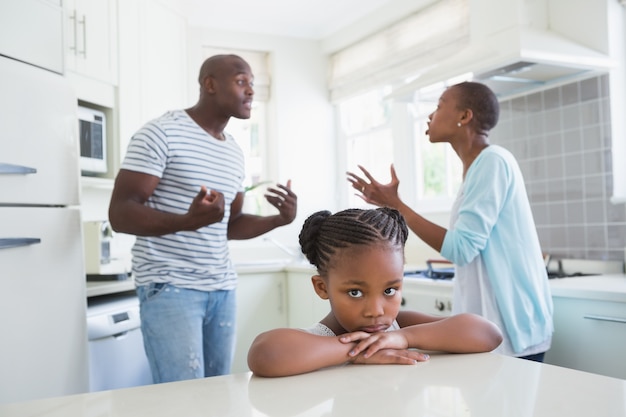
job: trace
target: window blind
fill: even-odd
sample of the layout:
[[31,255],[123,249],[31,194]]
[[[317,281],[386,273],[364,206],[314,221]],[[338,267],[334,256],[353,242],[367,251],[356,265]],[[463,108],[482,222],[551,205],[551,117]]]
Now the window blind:
[[469,0],[440,0],[411,15],[389,27],[365,38],[358,42],[331,55],[330,62],[329,86],[331,94],[331,100],[335,102],[355,95],[374,86],[402,83],[407,80],[414,79],[440,59],[460,51],[469,41],[470,32],[469,17]]

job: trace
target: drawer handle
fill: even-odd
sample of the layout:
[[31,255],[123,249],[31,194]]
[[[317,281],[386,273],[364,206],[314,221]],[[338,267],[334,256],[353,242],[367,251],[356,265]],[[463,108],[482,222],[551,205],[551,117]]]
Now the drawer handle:
[[41,239],[37,238],[0,238],[0,249],[5,249],[19,247],[27,246],[41,243]]
[[25,166],[16,165],[5,163],[0,163],[0,175],[20,174],[24,174],[37,173],[37,169]]
[[591,315],[585,315],[584,318],[586,319],[602,321],[614,322],[621,323],[625,323],[626,325],[626,318],[614,317],[607,316]]

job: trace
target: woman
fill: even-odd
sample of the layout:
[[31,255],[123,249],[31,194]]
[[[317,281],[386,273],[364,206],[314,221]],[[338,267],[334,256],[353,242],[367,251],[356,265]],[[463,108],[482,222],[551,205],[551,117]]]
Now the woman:
[[456,265],[453,295],[453,313],[469,312],[481,315],[496,323],[504,332],[504,341],[497,351],[503,354],[541,361],[550,346],[553,329],[552,316],[552,302],[538,238],[521,172],[512,154],[501,147],[489,144],[488,134],[497,123],[499,115],[499,104],[495,95],[487,86],[474,82],[465,82],[450,87],[441,95],[436,110],[429,116],[428,133],[431,143],[448,142],[453,148],[463,163],[463,182],[451,211],[450,229],[446,229],[429,221],[414,211],[401,200],[398,193],[399,181],[392,165],[390,184],[379,184],[365,168],[361,167],[364,177],[348,172],[348,180],[367,203],[394,208],[403,214],[411,230],[426,243]]

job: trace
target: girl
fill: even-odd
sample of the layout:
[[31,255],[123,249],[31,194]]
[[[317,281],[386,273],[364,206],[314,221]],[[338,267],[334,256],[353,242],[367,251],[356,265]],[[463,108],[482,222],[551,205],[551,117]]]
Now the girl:
[[373,364],[414,364],[428,359],[428,355],[411,349],[418,349],[464,353],[492,351],[501,343],[502,337],[498,328],[490,322],[476,315],[464,314],[443,318],[410,311],[401,311],[404,258],[404,246],[408,236],[408,229],[404,219],[397,210],[385,208],[373,209],[348,209],[332,215],[327,211],[320,211],[310,216],[305,222],[299,238],[303,252],[319,274],[312,277],[313,288],[321,298],[329,300],[331,312],[310,330],[276,329],[260,334],[253,343],[248,353],[248,365],[256,375],[270,377],[299,374],[346,363]]
[[348,180],[367,203],[398,209],[407,220],[408,225],[416,235],[456,266],[453,288],[453,313],[470,312],[485,317],[503,329],[504,341],[497,351],[503,354],[542,362],[545,352],[550,348],[553,329],[553,307],[546,270],[532,213],[519,166],[511,153],[502,147],[488,144],[489,131],[497,124],[499,116],[499,104],[495,95],[486,85],[474,82],[464,82],[446,89],[441,96],[436,110],[430,115],[427,133],[431,143],[449,143],[463,162],[463,182],[451,211],[450,228],[446,229],[429,221],[414,211],[401,200],[398,194],[399,181],[392,166],[390,184],[380,184],[361,166],[366,179],[348,172]]

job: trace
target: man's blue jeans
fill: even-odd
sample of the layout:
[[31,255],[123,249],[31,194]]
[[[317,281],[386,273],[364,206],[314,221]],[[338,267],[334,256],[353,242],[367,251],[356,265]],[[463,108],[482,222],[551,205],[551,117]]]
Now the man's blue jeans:
[[175,287],[168,284],[155,283],[138,287],[137,292],[140,303],[141,326],[146,354],[149,361],[154,382],[159,383],[229,374],[234,354],[236,323],[236,294],[234,290],[206,292]]

